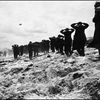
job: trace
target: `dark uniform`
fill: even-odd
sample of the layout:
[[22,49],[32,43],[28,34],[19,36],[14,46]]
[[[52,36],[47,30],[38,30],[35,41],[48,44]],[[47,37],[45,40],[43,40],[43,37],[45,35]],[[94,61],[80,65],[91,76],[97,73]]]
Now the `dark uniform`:
[[50,44],[52,52],[55,52],[55,47],[56,39],[57,38],[53,37],[48,38],[50,39]]
[[84,30],[85,32],[85,30],[89,25],[87,23],[77,22],[79,23],[75,23],[70,26],[76,30],[75,33],[73,43],[73,50],[77,50],[80,55],[81,56],[85,56],[84,49],[84,47],[86,43],[86,36]]
[[42,40],[42,45],[44,53],[49,53],[49,40]]
[[95,30],[93,40],[88,46],[89,47],[97,48],[99,52],[99,56],[100,54],[100,2],[96,2],[94,6],[95,8],[95,15],[93,19],[93,21],[95,24]]
[[65,38],[64,42],[64,46],[65,54],[68,56],[70,56],[72,52],[71,50],[72,44],[71,32],[72,34],[74,31],[74,29],[71,29],[67,28],[60,31],[64,36]]
[[19,54],[19,48],[17,44],[16,44],[12,46],[14,57],[14,59],[17,59]]
[[34,42],[33,45],[34,57],[38,56],[39,50],[39,42]]
[[62,55],[63,53],[64,55],[63,51],[64,43],[64,38],[63,40],[64,36],[60,35],[58,35],[58,49]]
[[30,41],[28,45],[29,58],[31,60],[32,60],[33,50],[33,45],[31,41]]
[[19,55],[22,56],[23,55],[23,51],[24,47],[22,44],[19,48]]

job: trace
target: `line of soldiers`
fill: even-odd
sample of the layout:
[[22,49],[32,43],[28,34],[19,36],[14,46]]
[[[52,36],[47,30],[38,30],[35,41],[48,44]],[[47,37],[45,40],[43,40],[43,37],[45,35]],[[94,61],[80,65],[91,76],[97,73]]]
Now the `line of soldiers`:
[[23,55],[23,51],[24,47],[23,45],[19,46],[17,44],[13,44],[15,45],[12,45],[14,57],[16,59],[19,57],[17,56],[22,56]]
[[[29,54],[29,59],[31,60],[33,56],[33,51],[34,53],[34,57],[38,56],[39,51],[40,52],[44,52],[44,54],[49,53],[49,52],[50,47],[52,52],[53,52],[57,51],[55,52],[62,54],[63,56],[64,52],[67,56],[71,56],[71,55],[73,51],[73,50],[77,50],[77,52],[81,55],[79,56],[83,56],[85,55],[84,51],[84,47],[86,42],[85,30],[89,25],[87,23],[77,22],[79,23],[74,23],[70,26],[73,28],[69,28],[63,29],[59,32],[62,34],[59,34],[56,38],[55,36],[51,37],[48,38],[51,40],[43,40],[40,42],[33,42],[32,44],[31,40],[27,46],[27,47]],[[23,45],[19,46],[16,44],[12,46],[14,55],[14,58],[17,59],[19,54],[20,57],[21,56],[23,55],[24,47]],[[72,38],[71,36],[74,31],[75,31],[75,33],[73,41],[72,42]]]
[[48,40],[43,40],[40,42],[33,42],[32,44],[31,40],[28,45],[22,46],[24,45],[18,46],[17,44],[13,45],[12,46],[14,57],[15,60],[16,58],[17,60],[18,56],[22,56],[24,52],[26,53],[28,52],[25,52],[26,47],[29,54],[29,59],[31,60],[33,56],[33,52],[34,53],[34,57],[38,56],[39,52],[44,52],[44,54],[49,53],[50,45],[50,41]]
[[[73,51],[73,50],[77,50],[77,51],[80,55],[81,56],[85,56],[84,49],[85,43],[86,45],[86,39],[87,41],[85,33],[85,29],[88,28],[89,25],[87,23],[79,22],[77,23],[75,23],[71,24],[71,27],[73,28],[69,28],[63,29],[59,32],[63,35],[60,35],[59,33],[58,37],[51,37],[49,38],[51,42],[51,48],[52,52],[55,52],[55,50],[59,53],[64,54],[64,52],[67,56],[71,56],[71,55]],[[73,41],[72,42],[72,38],[71,36],[74,31],[75,31],[75,33]]]
[[51,41],[47,40],[43,40],[40,42],[36,42],[32,43],[31,40],[28,45],[29,58],[31,61],[33,54],[34,51],[34,57],[38,56],[39,54],[39,52],[44,52],[44,54],[49,53],[50,46],[49,43]]
[[[49,37],[50,41],[48,40],[42,40],[42,42],[33,42],[35,43],[29,42],[28,46],[29,58],[32,59],[32,55],[34,50],[34,56],[38,56],[38,53],[41,52],[48,53],[49,51],[49,49],[50,47],[52,52],[58,51],[56,52],[59,53],[64,54],[64,52],[67,56],[71,56],[71,55],[75,49],[76,51],[77,49],[77,53],[78,52],[80,56],[85,56],[85,52],[84,48],[86,44],[87,41],[85,33],[85,29],[87,29],[89,25],[87,23],[80,22],[71,24],[71,25],[72,28],[66,28],[61,30],[59,35],[57,37],[53,36],[54,37]],[[87,47],[90,47],[98,49],[99,53],[100,56],[100,2],[96,2],[94,6],[95,8],[95,15],[93,19],[93,21],[95,24],[95,30],[93,40]],[[22,48],[17,45],[13,45],[12,47],[13,47],[14,56],[15,60],[18,56],[19,55],[23,55],[23,46]],[[75,33],[73,39],[73,41],[71,36],[74,31]]]

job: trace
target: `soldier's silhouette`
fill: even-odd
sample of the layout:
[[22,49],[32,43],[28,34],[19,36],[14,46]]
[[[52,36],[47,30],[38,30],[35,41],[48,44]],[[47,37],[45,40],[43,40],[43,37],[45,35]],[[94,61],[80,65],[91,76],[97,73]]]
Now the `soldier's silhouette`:
[[64,36],[60,35],[58,35],[58,48],[61,54],[65,54],[63,52],[64,42],[64,38],[63,40]]
[[85,33],[85,29],[88,28],[89,25],[87,23],[79,22],[77,23],[76,23],[71,24],[71,27],[75,29],[75,33],[73,41],[73,50],[77,50],[80,55],[81,56],[85,56],[84,47],[86,43],[86,39],[87,41]]
[[52,52],[55,52],[55,46],[56,40],[55,42],[56,38],[54,35],[53,37],[49,37],[50,41],[50,44]]
[[34,57],[38,56],[39,50],[39,42],[34,42],[33,45]]
[[42,46],[44,54],[49,53],[49,40],[42,40]]
[[99,53],[100,56],[100,2],[96,2],[94,6],[95,8],[95,15],[93,19],[94,25],[95,23],[95,29],[94,33],[93,40],[88,46],[88,47],[92,47],[98,49]]
[[33,52],[33,45],[31,41],[30,41],[28,45],[29,58],[31,60],[32,60]]
[[65,28],[67,29],[62,29],[60,32],[64,35],[65,39],[64,42],[64,46],[65,54],[68,56],[70,56],[72,52],[71,50],[72,44],[72,39],[71,35],[74,31],[74,29],[73,29]]
[[60,50],[59,41],[59,37],[56,37],[55,40],[55,48],[58,54],[59,52],[60,54]]
[[19,55],[22,56],[23,54],[24,46],[22,45],[20,46],[19,47]]
[[13,45],[12,46],[14,57],[14,59],[17,59],[19,54],[19,48],[17,44]]

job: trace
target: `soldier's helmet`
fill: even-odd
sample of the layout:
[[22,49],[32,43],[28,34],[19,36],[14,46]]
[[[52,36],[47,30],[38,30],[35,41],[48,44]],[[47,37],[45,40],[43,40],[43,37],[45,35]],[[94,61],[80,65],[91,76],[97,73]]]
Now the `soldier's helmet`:
[[97,1],[94,6],[95,8],[95,10],[96,12],[100,11],[100,1]]
[[32,44],[31,40],[29,43],[30,44]]
[[83,22],[78,22],[78,25],[81,25],[82,23]]
[[97,1],[94,6],[95,8],[100,7],[100,1]]
[[63,38],[64,36],[59,34],[58,37],[59,38]]

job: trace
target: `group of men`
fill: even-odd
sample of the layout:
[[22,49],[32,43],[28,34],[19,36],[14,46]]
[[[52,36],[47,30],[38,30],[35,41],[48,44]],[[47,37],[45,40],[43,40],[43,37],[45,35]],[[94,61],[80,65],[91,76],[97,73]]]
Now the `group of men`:
[[33,42],[32,44],[31,40],[28,45],[29,58],[31,61],[33,54],[34,51],[34,57],[38,56],[39,51],[40,52],[44,52],[44,54],[47,53],[49,53],[49,47],[50,49],[49,45],[50,47],[49,42],[49,40],[43,40],[40,42]]
[[[71,28],[66,28],[61,30],[59,35],[57,37],[53,36],[54,37],[49,37],[49,40],[43,40],[40,42],[35,42],[33,43],[30,41],[27,47],[28,47],[29,57],[31,59],[32,59],[33,53],[34,50],[34,57],[38,56],[38,53],[41,52],[48,53],[49,51],[49,49],[50,47],[52,52],[58,51],[56,52],[59,53],[64,54],[64,52],[67,56],[71,56],[71,55],[73,52],[73,50],[77,50],[77,52],[78,52],[80,56],[85,56],[85,52],[84,48],[87,40],[86,37],[85,33],[85,29],[88,28],[89,25],[87,23],[79,22],[77,23],[75,23],[71,24]],[[100,54],[100,2],[96,2],[94,8],[95,6],[95,15],[93,19],[93,21],[95,24],[95,30],[93,40],[87,47],[90,47],[97,48],[99,52],[99,56]],[[12,48],[13,46],[14,58],[16,59],[18,55],[23,55],[23,46],[13,45]],[[75,33],[73,39],[73,41],[71,36],[74,31]]]
[[[54,52],[56,51],[57,53],[61,53],[63,56],[64,52],[67,56],[71,56],[71,55],[73,51],[73,50],[77,50],[77,52],[81,55],[79,56],[83,56],[85,55],[84,52],[84,47],[86,42],[86,38],[84,30],[89,26],[88,24],[80,22],[76,23],[75,23],[70,26],[73,28],[69,28],[63,29],[59,32],[62,34],[59,34],[56,38],[55,36],[51,37],[48,38],[51,40],[43,40],[40,42],[33,42],[32,44],[31,40],[27,46],[27,47],[29,54],[29,59],[31,60],[33,56],[33,51],[34,53],[34,57],[38,56],[39,51],[40,52],[49,53],[49,49],[51,48],[51,51]],[[19,46],[15,44],[16,45],[11,46],[13,47],[14,58],[17,59],[19,54],[20,57],[21,56],[23,55],[24,46],[23,45]],[[75,31],[74,39],[72,42],[72,38],[71,36],[74,31]]]
[[[86,43],[86,40],[85,29],[88,28],[89,25],[87,23],[79,22],[78,23],[74,23],[70,26],[73,28],[69,28],[63,29],[59,32],[63,35],[58,35],[58,37],[51,37],[49,38],[51,43],[51,48],[52,52],[55,52],[55,50],[59,53],[64,54],[64,53],[68,56],[70,56],[72,54],[73,50],[77,50],[77,52],[78,52],[80,56],[84,56],[85,55],[84,51],[84,47]],[[72,36],[71,36],[74,31],[75,31],[74,39],[72,41]]]
[[[50,46],[49,48],[50,44],[49,46],[49,40],[43,40],[40,42],[31,42],[31,40],[27,46],[27,50],[29,54],[29,59],[31,60],[33,56],[33,52],[34,53],[34,57],[38,56],[38,53],[41,52],[48,53],[49,51]],[[25,53],[26,44],[25,46],[23,45],[19,46],[16,44],[12,46],[13,50],[14,58],[16,59],[19,57],[17,56],[22,56],[23,54],[24,51]]]
[[16,44],[12,45],[12,47],[15,60],[16,58],[17,60],[18,56],[22,56],[23,54],[23,49],[24,49],[23,45],[19,46]]

